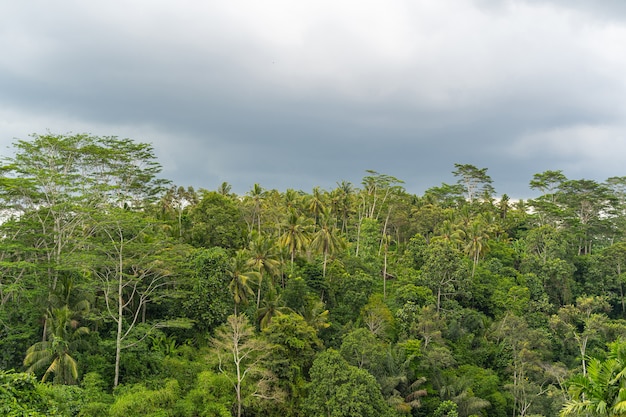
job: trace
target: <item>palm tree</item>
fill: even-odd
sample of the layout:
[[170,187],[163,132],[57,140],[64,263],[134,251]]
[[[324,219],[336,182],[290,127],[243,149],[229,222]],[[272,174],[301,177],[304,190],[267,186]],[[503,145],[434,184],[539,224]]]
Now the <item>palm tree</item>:
[[323,277],[326,277],[326,269],[328,256],[333,254],[337,251],[344,248],[345,244],[332,224],[329,217],[325,215],[322,220],[320,228],[314,235],[310,245],[311,249],[323,254]]
[[457,404],[459,417],[467,417],[473,415],[480,415],[481,411],[491,405],[489,401],[486,400],[473,395],[473,391],[471,385],[471,380],[466,377],[454,377],[454,379],[447,384],[441,387],[440,392],[441,399],[450,400]]
[[250,256],[251,256],[247,262],[247,265],[256,269],[259,274],[258,280],[257,301],[257,308],[259,308],[261,299],[261,291],[264,272],[271,276],[276,275],[280,265],[280,261],[277,257],[277,252],[273,242],[265,236],[259,235],[250,242]]
[[329,318],[329,310],[326,309],[324,302],[313,296],[307,295],[299,309],[298,312],[304,319],[308,325],[319,331],[320,330],[330,327]]
[[35,372],[47,368],[41,380],[45,382],[53,372],[55,384],[75,384],[78,378],[78,368],[76,360],[72,357],[72,353],[77,347],[80,337],[90,331],[87,327],[80,327],[77,318],[77,313],[66,305],[59,308],[53,308],[47,313],[48,333],[48,339],[34,344],[27,350],[23,365],[28,366],[27,372]]
[[435,242],[440,240],[445,241],[451,244],[457,248],[463,240],[465,233],[455,225],[452,221],[448,220],[444,220],[435,232],[438,234],[431,239],[434,243]]
[[302,199],[302,195],[297,191],[293,189],[287,189],[283,195],[283,201],[284,207],[290,210],[294,210],[298,209],[299,204]]
[[321,192],[319,187],[313,187],[313,193],[310,197],[308,207],[309,211],[313,214],[314,218],[314,229],[316,229],[318,224],[319,217],[326,211],[326,205],[323,200],[322,192]]
[[259,272],[250,270],[248,264],[248,258],[246,252],[240,249],[232,259],[227,272],[231,279],[229,286],[230,291],[233,295],[235,306],[235,315],[238,315],[238,307],[240,304],[247,305],[249,296],[253,295],[253,293],[248,282],[250,279],[254,280],[258,280]]
[[263,188],[256,182],[253,187],[248,194],[252,198],[253,208],[251,230],[253,227],[256,222],[258,230],[257,231],[260,235],[261,231],[261,214],[264,196],[265,196],[265,192]]
[[338,183],[338,187],[335,191],[337,195],[338,200],[337,205],[337,215],[341,217],[342,222],[341,231],[343,233],[347,233],[347,225],[348,219],[350,215],[353,211],[354,190],[352,184],[346,181],[342,181],[341,183]]
[[569,380],[568,389],[571,399],[565,403],[560,413],[560,417],[586,415],[604,417],[620,417],[626,415],[626,390],[624,386],[626,382],[626,341],[620,340],[609,344],[610,350],[605,361],[594,358],[589,361],[586,375],[578,374]]
[[283,225],[285,230],[279,240],[279,244],[288,248],[291,256],[291,272],[293,275],[293,270],[294,260],[296,253],[305,249],[309,241],[309,227],[304,217],[298,215],[296,211],[292,209],[289,212],[287,219]]
[[269,325],[274,317],[293,312],[289,307],[286,307],[282,299],[281,295],[277,293],[274,286],[270,285],[269,291],[257,311],[257,316],[260,328],[263,329]]
[[470,223],[466,233],[467,239],[468,239],[464,249],[466,253],[470,256],[473,262],[472,273],[472,277],[474,277],[476,267],[481,256],[487,247],[487,243],[486,242],[489,237],[482,217],[478,217],[477,219]]

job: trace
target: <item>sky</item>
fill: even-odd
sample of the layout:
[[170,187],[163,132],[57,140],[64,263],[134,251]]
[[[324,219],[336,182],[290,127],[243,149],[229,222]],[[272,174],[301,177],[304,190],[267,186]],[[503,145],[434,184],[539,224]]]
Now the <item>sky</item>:
[[215,190],[223,182],[231,183],[234,193],[247,193],[256,182],[266,189],[311,191],[316,185],[329,191],[345,180],[359,187],[368,169],[399,178],[408,192],[420,195],[428,188],[457,181],[452,174],[455,162],[487,169],[497,193],[525,199],[534,195],[528,185],[534,174],[559,169],[569,178],[603,181],[612,176],[625,176],[626,134],[626,3],[622,0],[306,0],[30,0],[0,2],[0,155],[10,155],[12,142],[37,134],[88,133],[152,143],[163,169],[162,175],[178,185]]

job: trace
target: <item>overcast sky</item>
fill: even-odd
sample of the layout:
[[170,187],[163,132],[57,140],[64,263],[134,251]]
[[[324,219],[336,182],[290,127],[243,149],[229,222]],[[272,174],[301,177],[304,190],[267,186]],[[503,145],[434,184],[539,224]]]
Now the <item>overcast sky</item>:
[[164,168],[163,176],[181,185],[214,190],[225,180],[241,195],[257,183],[266,188],[310,190],[316,185],[328,190],[344,179],[358,186],[369,168],[404,180],[407,191],[418,194],[443,182],[454,183],[454,163],[466,163],[488,169],[497,193],[524,198],[533,195],[527,186],[534,173],[561,169],[569,179],[604,179],[626,175],[626,0],[540,0],[175,0],[29,0],[0,2],[0,148],[5,154],[16,139],[27,139],[31,133],[87,133],[125,137],[153,144]]

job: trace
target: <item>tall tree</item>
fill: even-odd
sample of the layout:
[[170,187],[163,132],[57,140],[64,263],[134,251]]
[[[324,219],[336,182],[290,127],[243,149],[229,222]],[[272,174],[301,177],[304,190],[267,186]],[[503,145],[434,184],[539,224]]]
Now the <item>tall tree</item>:
[[250,286],[250,280],[255,281],[259,281],[259,273],[251,269],[248,262],[249,260],[248,254],[243,250],[238,250],[232,259],[227,269],[227,273],[230,278],[229,288],[233,296],[234,304],[234,309],[235,315],[238,315],[238,307],[241,305],[247,305],[250,296],[253,296],[253,292]]
[[291,259],[291,271],[293,275],[294,259],[297,253],[303,251],[307,246],[310,239],[310,235],[309,231],[310,227],[303,216],[298,215],[294,209],[290,209],[286,219],[281,227],[285,230],[279,239],[279,243],[284,247],[288,248]]
[[261,293],[264,274],[268,275],[271,277],[277,275],[279,271],[280,263],[274,242],[269,237],[262,235],[256,235],[250,243],[249,248],[249,256],[248,265],[258,271],[257,303],[256,304],[258,309],[261,302]]
[[494,193],[494,189],[492,185],[493,181],[487,173],[487,168],[477,168],[476,166],[469,164],[461,164],[455,163],[454,165],[456,169],[453,171],[453,175],[458,178],[458,184],[463,186],[467,200],[470,204],[482,196],[485,196],[490,199]]
[[462,254],[449,244],[442,242],[435,242],[428,246],[426,259],[422,269],[422,278],[427,286],[431,289],[436,296],[436,309],[438,314],[441,311],[442,303],[446,298],[460,294],[464,288],[466,275],[467,271],[462,260]]
[[114,386],[118,385],[120,378],[120,363],[122,350],[136,345],[142,341],[156,328],[182,324],[165,320],[157,320],[146,329],[137,325],[146,322],[146,311],[148,304],[157,302],[171,296],[171,291],[175,287],[177,264],[183,260],[186,255],[184,247],[178,247],[170,242],[159,231],[154,220],[139,212],[118,208],[104,213],[94,226],[94,232],[99,241],[95,243],[95,255],[93,265],[93,271],[100,280],[106,306],[106,315],[117,325],[115,343],[116,349]]
[[[265,367],[264,362],[271,350],[271,346],[266,342],[254,334],[254,330],[245,315],[233,315],[228,317],[226,324],[217,330],[213,343],[214,348],[219,360],[219,370],[230,380],[236,395],[236,417],[242,417],[244,399],[248,396],[261,398],[265,400],[282,400],[283,394],[272,382],[275,378],[271,372]],[[252,386],[247,392],[244,383],[248,380],[254,380]]]
[[345,243],[331,222],[329,217],[325,216],[319,229],[314,234],[310,245],[312,250],[315,250],[323,255],[323,276],[326,277],[326,269],[328,257],[341,249],[345,248]]
[[250,201],[251,205],[252,214],[251,221],[249,227],[249,232],[253,232],[252,231],[256,225],[258,235],[261,234],[261,216],[263,208],[264,198],[267,192],[256,182],[248,193],[248,197]]
[[363,369],[358,368],[347,363],[337,351],[331,349],[319,354],[316,358],[311,369],[311,381],[309,389],[309,395],[306,403],[308,415],[338,417],[358,416],[365,417],[376,417],[393,416],[394,412],[384,399],[380,391],[380,387],[373,376]]
[[471,222],[465,233],[467,240],[464,248],[465,252],[469,255],[472,260],[472,277],[474,277],[477,264],[483,254],[488,246],[487,240],[489,239],[486,224],[481,215]]

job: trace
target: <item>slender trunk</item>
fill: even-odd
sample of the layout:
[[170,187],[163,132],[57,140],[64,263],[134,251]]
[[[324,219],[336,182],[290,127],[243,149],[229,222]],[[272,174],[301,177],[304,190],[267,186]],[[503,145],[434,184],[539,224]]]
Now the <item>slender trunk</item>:
[[437,311],[438,315],[440,313],[441,297],[441,286],[438,287],[437,298]]
[[122,345],[123,323],[123,287],[124,289],[123,282],[123,243],[121,243],[119,249],[118,272],[117,270],[118,278],[118,285],[117,304],[118,308],[117,321],[116,347],[115,368],[114,387],[117,387],[119,383],[120,363]]
[[589,338],[585,337],[581,340],[580,345],[580,351],[581,355],[582,367],[583,376],[586,376],[587,372],[586,365],[585,352],[586,354],[586,347],[588,339]]
[[237,377],[236,391],[237,401],[237,417],[241,417],[242,413],[242,406],[241,385],[241,381],[240,368],[239,363],[236,363]]
[[260,306],[261,290],[261,288],[263,279],[263,275],[262,274],[261,269],[259,269],[259,279],[257,295],[257,310]]
[[42,342],[46,342],[47,338],[47,330],[48,318],[46,313],[44,316],[43,330],[42,337]]
[[383,276],[383,300],[387,299],[386,298],[386,285],[387,265],[387,248],[385,245],[384,257]]
[[381,251],[383,247],[384,241],[386,234],[388,223],[390,216],[391,211],[391,207],[390,207],[387,214],[384,224],[382,233],[382,237],[380,245],[379,244],[378,256],[380,256]]
[[356,249],[355,256],[357,257],[359,256],[360,238],[362,222],[362,218],[360,218],[358,223],[357,226],[357,230]]
[[181,238],[183,237],[182,226],[182,210],[183,209],[179,210],[178,222],[179,228],[179,238]]

